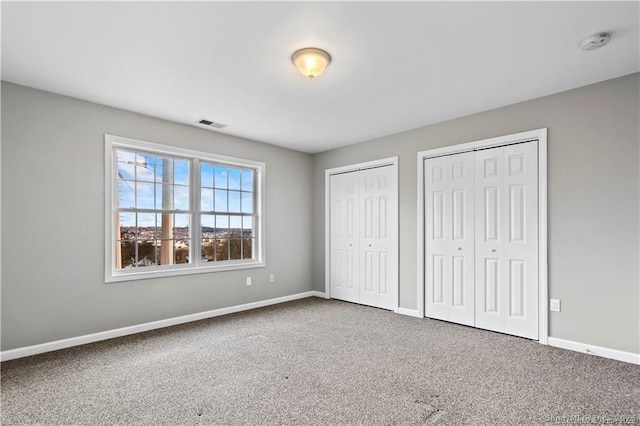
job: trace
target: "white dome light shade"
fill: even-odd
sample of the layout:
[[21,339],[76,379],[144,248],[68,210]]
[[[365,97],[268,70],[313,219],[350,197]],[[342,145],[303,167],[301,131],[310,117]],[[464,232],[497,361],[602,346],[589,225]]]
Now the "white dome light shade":
[[311,79],[322,73],[331,61],[331,56],[326,51],[315,48],[305,48],[297,51],[292,55],[292,61],[299,71],[304,75]]

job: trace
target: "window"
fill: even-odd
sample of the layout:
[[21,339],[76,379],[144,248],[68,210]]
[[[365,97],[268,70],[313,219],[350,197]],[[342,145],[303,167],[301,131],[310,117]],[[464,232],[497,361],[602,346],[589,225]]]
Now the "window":
[[105,134],[106,172],[106,243],[105,280],[108,282],[264,266],[263,257],[262,225],[263,221],[261,192],[265,166],[261,163],[160,145]]

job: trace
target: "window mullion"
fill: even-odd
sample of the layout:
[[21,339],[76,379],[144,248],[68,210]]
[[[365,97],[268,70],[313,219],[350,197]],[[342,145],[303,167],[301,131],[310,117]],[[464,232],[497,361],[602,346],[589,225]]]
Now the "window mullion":
[[201,191],[200,160],[196,158],[192,160],[193,172],[191,173],[190,190],[190,209],[192,218],[191,235],[191,251],[193,258],[193,265],[199,266],[201,263],[202,255],[201,214],[200,210],[201,202],[200,203]]

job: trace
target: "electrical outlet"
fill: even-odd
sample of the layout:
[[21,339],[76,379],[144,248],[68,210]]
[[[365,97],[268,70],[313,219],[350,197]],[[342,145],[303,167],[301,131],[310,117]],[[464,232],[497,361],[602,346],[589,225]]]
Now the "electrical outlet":
[[251,277],[247,277],[246,280],[246,284],[247,286],[251,286],[252,285],[252,281]]
[[555,312],[561,312],[560,301],[559,299],[550,299],[550,311]]
[[274,274],[270,274],[269,279],[269,280],[271,283],[275,282],[275,276]]

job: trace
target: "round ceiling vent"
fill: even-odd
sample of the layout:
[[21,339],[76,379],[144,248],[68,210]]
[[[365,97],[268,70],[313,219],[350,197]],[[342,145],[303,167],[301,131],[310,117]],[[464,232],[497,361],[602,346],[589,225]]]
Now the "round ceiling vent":
[[606,45],[610,42],[610,33],[599,33],[601,34],[594,35],[587,38],[582,41],[581,46],[582,50],[589,51],[595,50],[602,47]]

